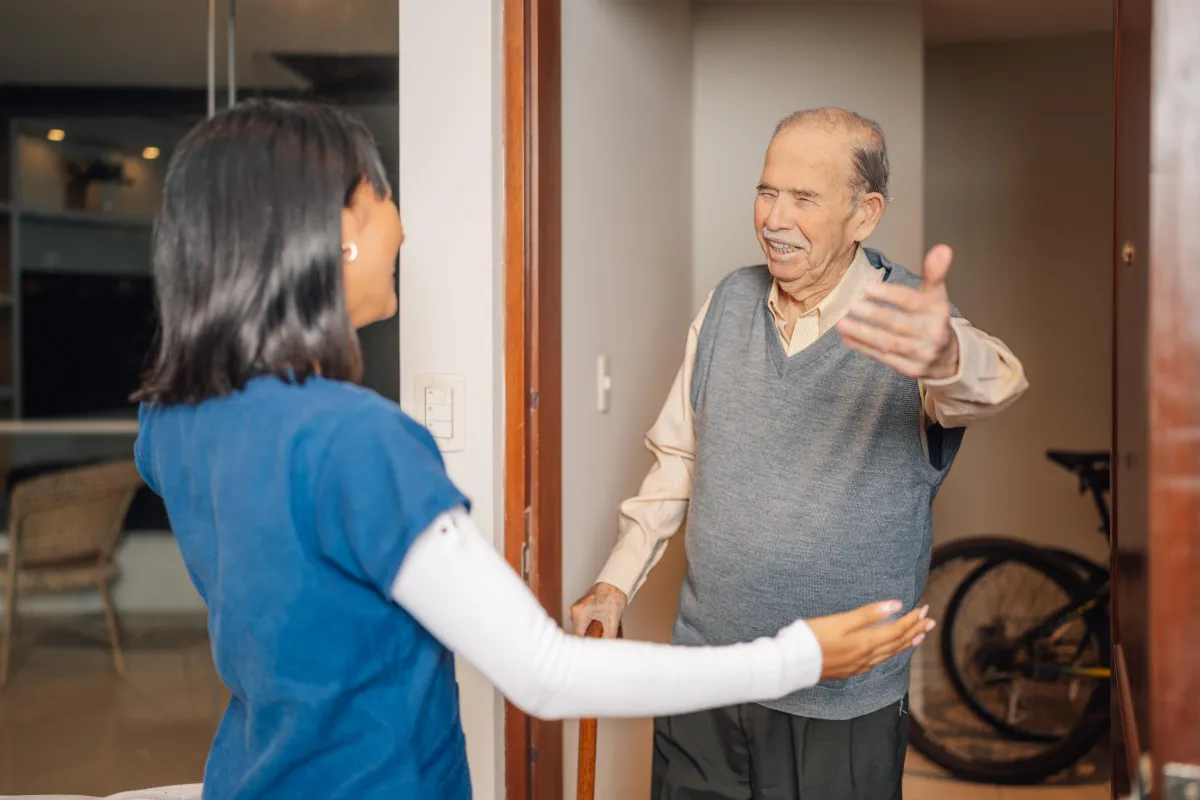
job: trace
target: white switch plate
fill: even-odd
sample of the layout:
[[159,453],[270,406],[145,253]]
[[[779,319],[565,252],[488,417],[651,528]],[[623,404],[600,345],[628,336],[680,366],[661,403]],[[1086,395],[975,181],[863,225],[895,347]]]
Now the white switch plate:
[[601,413],[609,413],[611,405],[611,388],[612,384],[611,377],[610,358],[605,355],[600,355],[597,360],[596,371],[597,397],[597,410]]
[[607,355],[596,356],[596,409],[602,414],[607,414],[612,407],[612,367]]
[[465,381],[464,376],[437,374],[425,374],[414,377],[414,396],[413,409],[415,418],[428,429],[442,452],[457,452],[465,449]]

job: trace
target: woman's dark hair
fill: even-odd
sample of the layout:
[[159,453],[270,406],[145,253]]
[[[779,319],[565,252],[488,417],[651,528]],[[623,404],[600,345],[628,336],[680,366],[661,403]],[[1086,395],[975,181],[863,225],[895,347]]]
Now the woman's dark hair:
[[198,125],[180,144],[168,167],[161,210],[154,231],[153,262],[160,327],[152,363],[134,400],[158,404],[195,403],[242,389],[255,374],[274,374],[286,380],[302,382],[315,373],[334,380],[360,381],[362,369],[359,341],[346,311],[342,273],[342,212],[364,180],[382,197],[390,191],[379,153],[367,128],[333,107],[294,102],[253,101],[242,103]]

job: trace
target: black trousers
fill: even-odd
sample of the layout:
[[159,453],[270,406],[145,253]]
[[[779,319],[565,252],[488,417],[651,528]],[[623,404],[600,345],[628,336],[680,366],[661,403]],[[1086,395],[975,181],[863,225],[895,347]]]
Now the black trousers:
[[908,735],[907,698],[873,713],[845,721],[822,720],[799,717],[751,704],[656,720],[651,800],[900,800]]

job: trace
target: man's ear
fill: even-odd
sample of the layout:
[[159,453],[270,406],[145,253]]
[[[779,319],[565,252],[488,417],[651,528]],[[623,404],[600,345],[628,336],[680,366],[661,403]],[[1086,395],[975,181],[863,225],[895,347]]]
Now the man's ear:
[[885,198],[877,192],[873,192],[866,195],[858,201],[854,214],[854,240],[860,243],[866,240],[874,231],[882,217],[886,206]]

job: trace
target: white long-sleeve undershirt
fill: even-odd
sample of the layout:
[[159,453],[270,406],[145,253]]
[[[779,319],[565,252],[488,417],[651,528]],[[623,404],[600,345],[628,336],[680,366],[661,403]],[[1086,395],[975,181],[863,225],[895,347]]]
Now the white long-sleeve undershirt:
[[414,541],[392,585],[392,598],[449,649],[473,664],[513,703],[527,713],[545,719],[592,717],[640,717],[670,715],[729,705],[775,699],[818,683],[822,667],[821,647],[807,624],[800,620],[770,638],[724,647],[681,647],[629,641],[585,639],[567,635],[545,612],[537,600],[461,509],[442,515]]

